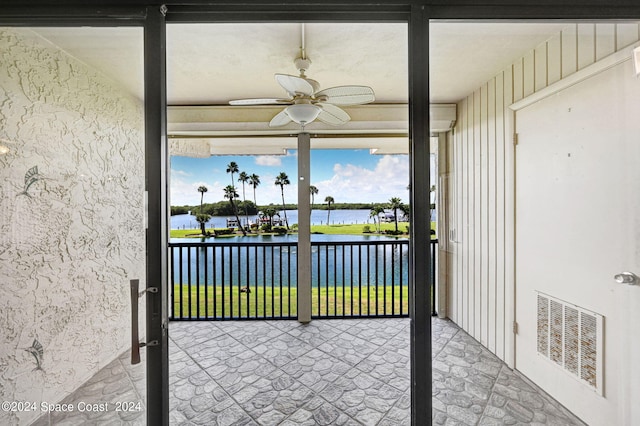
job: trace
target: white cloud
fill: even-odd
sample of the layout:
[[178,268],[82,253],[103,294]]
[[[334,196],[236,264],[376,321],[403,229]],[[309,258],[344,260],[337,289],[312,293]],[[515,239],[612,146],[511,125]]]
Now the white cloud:
[[333,168],[334,174],[330,179],[315,183],[320,191],[316,198],[322,200],[329,195],[333,196],[336,202],[386,202],[393,197],[400,197],[404,202],[408,202],[409,194],[406,188],[409,182],[409,160],[408,156],[385,155],[380,158],[374,169],[368,169],[357,165],[336,163]]
[[173,176],[192,176],[192,174],[188,172],[182,170],[178,170],[173,169],[172,168],[171,173]]
[[279,156],[265,155],[255,156],[255,163],[256,165],[265,166],[274,166],[272,167],[280,166],[282,165],[282,161],[280,157]]
[[204,203],[214,202],[223,199],[223,188],[227,185],[218,181],[210,182],[200,181],[194,182],[186,181],[179,173],[175,173],[173,169],[171,172],[170,193],[170,204],[174,206],[189,205],[199,205],[201,195],[196,189],[202,185],[206,186],[208,190],[204,195]]
[[[315,197],[316,203],[321,203],[327,195],[333,196],[336,202],[386,202],[393,197],[400,197],[404,203],[409,202],[409,193],[406,188],[409,182],[409,158],[405,155],[387,155],[379,157],[374,169],[350,164],[335,163],[333,167],[333,176],[329,179],[322,181],[312,181],[319,190],[319,194]],[[221,180],[192,182],[188,177],[189,173],[171,170],[171,205],[198,205],[200,201],[200,195],[197,191],[198,186],[203,185],[208,186],[208,191],[204,196],[204,202],[215,202],[223,200],[223,188],[231,183],[227,174],[216,176]],[[256,190],[256,197],[259,205],[275,204],[280,205],[282,201],[280,187],[274,184],[277,173],[269,174],[263,173],[260,177],[261,183]],[[284,188],[285,202],[290,203],[297,203],[297,183],[296,176],[290,176],[291,184]],[[247,184],[245,188],[247,200],[253,200],[253,188]],[[237,191],[242,199],[242,185],[238,183],[236,178]],[[256,162],[261,158],[274,158],[280,161],[280,157],[268,156],[256,157]]]

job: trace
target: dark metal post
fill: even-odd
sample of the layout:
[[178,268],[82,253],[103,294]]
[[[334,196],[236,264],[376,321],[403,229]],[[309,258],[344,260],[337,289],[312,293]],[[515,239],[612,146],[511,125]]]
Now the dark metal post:
[[409,302],[409,307],[411,322],[410,331],[411,371],[411,425],[431,425],[432,400],[431,383],[432,374],[431,349],[430,288],[429,283],[430,271],[430,206],[428,192],[430,187],[429,110],[428,22],[423,6],[413,5],[409,25],[409,97],[410,169],[411,224]]
[[169,425],[168,339],[167,274],[167,217],[168,213],[167,182],[166,98],[165,33],[164,10],[157,6],[147,8],[147,18],[144,29],[145,89],[145,120],[146,160],[145,165],[148,219],[146,240],[147,256],[147,268],[146,283],[147,287],[158,287],[158,293],[146,292],[146,341],[158,340],[158,345],[147,347],[147,425]]

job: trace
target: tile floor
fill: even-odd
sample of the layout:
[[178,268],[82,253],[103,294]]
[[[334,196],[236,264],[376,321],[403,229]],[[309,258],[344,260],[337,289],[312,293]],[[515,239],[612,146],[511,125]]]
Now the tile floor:
[[[317,425],[408,425],[410,412],[409,319],[368,319],[364,320],[316,320],[306,326],[293,321],[217,322],[173,322],[170,326],[170,424],[189,425],[271,425],[294,426]],[[579,420],[525,378],[510,369],[473,339],[449,321],[433,318],[433,423],[440,425],[501,425],[524,424],[551,425],[584,425]],[[123,354],[64,401],[141,401],[144,387],[143,365],[128,365],[128,354]],[[123,424],[144,425],[144,411],[114,412],[104,413],[73,413],[41,418],[36,425]]]

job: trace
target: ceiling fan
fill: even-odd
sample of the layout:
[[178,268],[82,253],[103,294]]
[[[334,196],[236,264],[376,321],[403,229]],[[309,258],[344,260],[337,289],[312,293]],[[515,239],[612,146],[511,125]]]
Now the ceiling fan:
[[296,76],[284,74],[275,74],[275,79],[285,90],[289,97],[285,99],[269,98],[247,99],[233,100],[228,103],[232,105],[289,105],[270,120],[269,127],[276,127],[283,126],[293,121],[303,127],[317,119],[327,124],[334,125],[343,125],[351,119],[348,113],[338,106],[357,105],[369,103],[375,101],[375,95],[372,87],[354,85],[333,87],[328,89],[320,90],[320,84],[315,80],[306,77],[305,73],[312,62],[304,55],[304,35],[301,50],[301,56],[295,59],[294,63],[300,74]]

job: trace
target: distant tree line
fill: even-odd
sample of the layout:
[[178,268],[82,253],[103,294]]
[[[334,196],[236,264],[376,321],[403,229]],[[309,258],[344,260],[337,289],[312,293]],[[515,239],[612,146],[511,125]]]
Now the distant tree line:
[[[230,206],[228,201],[220,201],[216,203],[209,203],[203,204],[203,213],[216,216],[231,216],[234,214]],[[369,210],[379,203],[331,203],[330,210]],[[183,206],[171,206],[171,215],[187,214],[190,210],[194,214],[199,211],[200,205],[191,206],[185,205]],[[273,204],[257,206],[251,200],[246,200],[247,212],[250,215],[254,215],[264,208],[271,206],[276,206]],[[328,204],[322,204],[314,203],[313,210],[328,210]],[[286,203],[285,206],[287,210],[295,210],[298,208],[297,204]],[[245,202],[241,201],[238,204],[238,209],[244,213]],[[281,204],[276,207],[281,210]]]
[[[214,203],[206,203],[202,205],[202,213],[212,216],[233,216],[235,213],[233,208],[228,201],[221,201]],[[200,212],[200,205],[192,206],[185,205],[183,206],[171,206],[171,215],[188,214],[190,211],[193,216]],[[236,202],[239,210],[244,213],[246,205],[247,214],[252,215],[256,215],[259,210],[252,201],[248,200],[246,201],[242,201]]]

